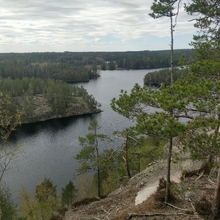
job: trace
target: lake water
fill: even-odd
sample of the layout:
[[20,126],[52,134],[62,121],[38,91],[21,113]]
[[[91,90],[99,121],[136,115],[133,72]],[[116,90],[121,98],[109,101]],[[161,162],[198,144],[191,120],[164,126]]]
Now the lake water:
[[[11,144],[19,143],[24,153],[12,161],[9,168],[4,176],[4,180],[9,187],[15,202],[19,202],[19,190],[20,186],[24,186],[33,193],[35,192],[35,187],[45,178],[49,178],[57,188],[59,192],[70,180],[74,181],[73,176],[74,178],[75,170],[80,166],[74,158],[74,156],[80,151],[81,147],[78,142],[78,136],[85,136],[88,132],[87,128],[93,119],[97,119],[98,123],[102,126],[100,132],[113,137],[112,133],[117,130],[120,131],[132,125],[134,123],[119,115],[112,110],[110,106],[110,102],[114,97],[118,98],[120,93],[121,89],[129,91],[132,89],[135,83],[142,85],[145,74],[154,70],[117,70],[113,71],[101,71],[101,77],[88,83],[80,83],[75,85],[83,86],[87,89],[88,93],[93,95],[97,101],[101,103],[103,112],[99,114],[53,120],[26,125],[21,126],[15,133],[11,142]],[[101,146],[104,147],[115,147],[121,143],[111,143],[111,146]]]

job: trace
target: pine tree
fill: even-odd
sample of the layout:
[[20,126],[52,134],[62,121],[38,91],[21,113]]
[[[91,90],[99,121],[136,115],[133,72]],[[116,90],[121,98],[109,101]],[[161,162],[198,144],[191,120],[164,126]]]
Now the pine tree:
[[78,190],[75,187],[74,183],[71,181],[69,181],[69,182],[64,189],[63,187],[62,190],[62,194],[61,199],[63,207],[64,206],[68,206],[66,207],[71,208],[71,206],[73,202],[77,195]]
[[100,174],[102,166],[100,158],[102,155],[100,152],[99,140],[111,140],[106,135],[97,133],[100,128],[101,128],[96,119],[94,119],[90,124],[89,128],[87,129],[93,132],[88,134],[84,137],[79,137],[79,142],[82,147],[83,147],[81,151],[75,157],[75,159],[79,161],[82,165],[77,171],[79,174],[87,172],[96,171],[97,177],[97,187],[98,197],[102,196],[101,195],[101,178]]

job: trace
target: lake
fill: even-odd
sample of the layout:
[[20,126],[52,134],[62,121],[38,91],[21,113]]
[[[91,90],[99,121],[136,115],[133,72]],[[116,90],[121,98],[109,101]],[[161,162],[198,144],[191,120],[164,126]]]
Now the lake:
[[[46,178],[50,179],[57,188],[59,192],[70,180],[74,181],[73,176],[74,178],[75,170],[80,166],[74,158],[74,156],[80,151],[81,147],[78,142],[78,136],[84,136],[88,133],[88,129],[89,124],[93,119],[97,119],[98,123],[103,127],[99,131],[114,138],[113,132],[117,130],[119,131],[134,124],[133,122],[119,115],[112,110],[110,106],[110,102],[114,97],[118,98],[120,93],[121,89],[129,91],[132,89],[135,83],[142,85],[145,74],[156,70],[116,70],[114,71],[102,71],[100,77],[87,83],[79,83],[73,85],[83,86],[87,89],[88,93],[93,95],[98,102],[101,103],[103,112],[98,114],[52,120],[31,124],[21,126],[14,134],[10,144],[19,144],[24,152],[18,157],[13,160],[3,178],[7,185],[8,185],[13,196],[13,199],[17,204],[19,200],[19,190],[20,186],[24,186],[33,193],[35,192],[35,187]],[[118,142],[102,147],[116,147],[121,144]]]

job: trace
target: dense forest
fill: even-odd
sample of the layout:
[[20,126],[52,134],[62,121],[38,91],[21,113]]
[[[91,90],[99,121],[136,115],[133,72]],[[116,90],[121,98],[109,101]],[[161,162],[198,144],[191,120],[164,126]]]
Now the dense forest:
[[[26,77],[30,77],[46,79],[52,78],[55,80],[62,80],[66,82],[77,82],[88,81],[99,76],[99,69],[106,70],[106,69],[113,70],[117,68],[120,69],[145,69],[162,68],[170,66],[170,51],[165,50],[163,51],[148,51],[126,52],[71,52],[57,53],[53,52],[43,53],[0,53],[0,77],[5,78],[9,77],[13,79]],[[175,54],[174,65],[177,66],[180,58],[184,53],[187,60],[191,60],[194,56],[194,50],[175,50]]]
[[97,111],[97,103],[92,95],[89,95],[86,90],[82,87],[73,86],[66,83],[62,81],[56,81],[52,79],[45,80],[38,78],[28,78],[26,77],[22,79],[16,79],[14,80],[9,78],[5,79],[1,78],[0,81],[0,92],[3,93],[6,98],[11,102],[4,106],[8,111],[10,115],[15,114],[18,110],[22,116],[22,123],[33,122],[37,121],[46,120],[52,118],[71,116],[75,114],[94,113]]
[[[171,80],[171,73],[170,69],[166,68],[168,69],[164,69],[156,71],[151,72],[145,75],[144,80],[144,84],[148,86],[156,86],[156,87],[160,85],[161,84],[170,84]],[[187,75],[188,71],[188,69],[184,69],[174,68],[173,73],[173,81],[175,81],[179,78],[181,77],[185,77]]]

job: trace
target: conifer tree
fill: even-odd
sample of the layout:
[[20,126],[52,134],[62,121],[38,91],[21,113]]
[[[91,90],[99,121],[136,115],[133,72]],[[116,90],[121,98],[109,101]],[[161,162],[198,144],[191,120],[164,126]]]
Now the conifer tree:
[[[152,13],[148,14],[155,19],[163,17],[169,17],[170,19],[170,28],[171,42],[170,47],[171,45],[171,57],[170,61],[171,73],[171,84],[173,81],[173,57],[174,49],[173,51],[174,41],[173,33],[174,31],[175,25],[173,21],[173,17],[175,17],[178,15],[179,9],[179,5],[181,1],[182,0],[154,0],[153,4],[151,7]],[[175,5],[177,4],[177,9],[175,9]]]
[[[150,14],[149,15],[155,19],[158,18],[165,17],[169,17],[170,19],[170,28],[171,42],[170,47],[171,45],[171,57],[170,61],[171,73],[171,80],[170,85],[172,85],[173,81],[173,65],[174,49],[173,51],[174,43],[174,38],[173,36],[174,28],[176,24],[173,24],[173,17],[177,16],[179,11],[179,5],[181,1],[182,0],[154,0],[154,2],[152,6],[151,5],[151,10],[154,11]],[[169,145],[169,152],[167,160],[168,160],[167,163],[168,166],[167,171],[167,175],[166,190],[165,201],[168,202],[170,195],[170,190],[169,186],[171,183],[170,177],[171,161],[173,142],[172,136],[170,136]],[[170,109],[170,115],[172,118],[173,114],[173,110],[171,109]],[[177,8],[176,12],[174,12],[175,8],[174,9],[175,4],[177,4]]]
[[73,202],[76,197],[78,191],[75,187],[74,183],[71,181],[69,181],[69,182],[64,189],[63,187],[62,190],[62,194],[61,199],[63,207],[64,206],[68,206],[66,207],[70,208]]
[[[199,29],[197,36],[194,36],[194,41],[192,44],[196,50],[197,54],[196,60],[191,67],[191,69],[198,77],[202,76],[208,80],[211,80],[213,84],[209,91],[211,94],[210,100],[213,100],[211,104],[209,104],[209,111],[206,112],[206,117],[212,118],[212,124],[208,128],[212,127],[212,131],[207,131],[208,129],[204,130],[203,133],[195,134],[192,138],[189,144],[195,156],[207,155],[208,152],[210,159],[216,156],[220,156],[219,151],[220,140],[219,136],[220,118],[220,112],[219,105],[220,101],[219,86],[220,51],[220,44],[219,37],[220,31],[219,27],[220,19],[220,2],[217,0],[210,1],[206,0],[193,0],[189,3],[185,4],[185,8],[188,14],[193,15],[197,15],[196,19],[191,19],[195,22],[194,26]],[[215,194],[212,206],[213,219],[220,219],[220,170],[219,168],[217,180],[217,185],[215,190]],[[209,116],[210,109],[212,109],[212,117]],[[217,88],[214,92],[213,88]],[[199,144],[199,148],[197,148]]]
[[98,197],[102,196],[101,195],[101,178],[100,174],[102,166],[101,160],[101,156],[102,154],[100,151],[100,142],[98,141],[105,140],[111,140],[106,135],[102,134],[98,134],[98,130],[101,128],[96,119],[94,119],[90,124],[89,128],[87,129],[93,132],[88,134],[84,137],[79,137],[79,142],[82,147],[83,147],[81,151],[75,157],[75,159],[79,161],[82,165],[79,169],[77,169],[78,174],[81,174],[87,172],[96,171],[97,175],[97,187]]

